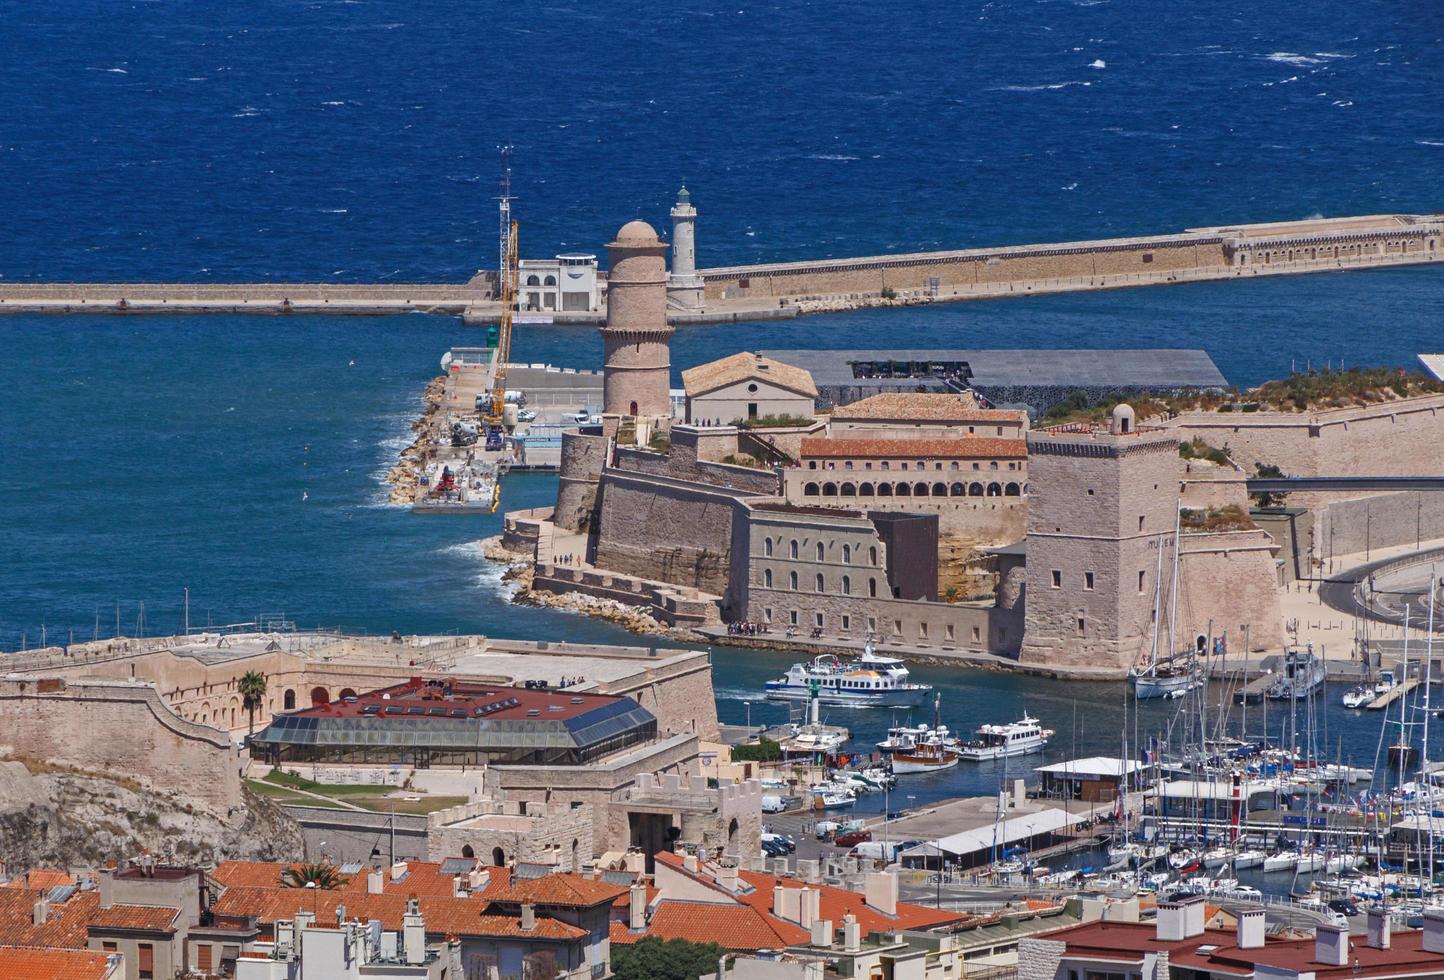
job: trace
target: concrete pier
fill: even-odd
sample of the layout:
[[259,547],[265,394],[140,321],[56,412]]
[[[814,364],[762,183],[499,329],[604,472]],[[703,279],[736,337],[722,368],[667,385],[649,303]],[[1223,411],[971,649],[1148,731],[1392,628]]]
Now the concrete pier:
[[[920,304],[1437,263],[1444,260],[1444,213],[1375,215],[1202,228],[1162,235],[789,262],[701,269],[693,277],[703,282],[704,304],[700,310],[669,309],[667,319],[674,324],[761,320],[866,307]],[[0,283],[0,313],[232,313],[377,314],[422,312],[464,317],[467,323],[484,324],[498,321],[501,307],[493,299],[495,274],[484,272],[464,283],[360,284],[314,283]],[[534,315],[556,323],[596,325],[604,313],[545,311]]]

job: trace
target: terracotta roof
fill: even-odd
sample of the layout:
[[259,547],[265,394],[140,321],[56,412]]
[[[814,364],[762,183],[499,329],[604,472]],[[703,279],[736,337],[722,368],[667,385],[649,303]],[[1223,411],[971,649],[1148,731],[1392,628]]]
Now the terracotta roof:
[[[344,905],[348,919],[379,919],[384,929],[394,931],[402,928],[409,894],[400,889],[381,894],[349,891],[324,891],[248,886],[233,886],[227,888],[214,905],[214,914],[225,916],[254,916],[259,924],[269,928],[274,922],[293,918],[297,911],[316,911],[318,922],[334,922],[337,905]],[[495,913],[491,893],[490,889],[467,898],[417,895],[427,932],[434,935],[483,936],[520,934],[519,916]],[[539,914],[537,918],[538,929],[526,934],[543,938],[570,939],[584,934],[578,931],[574,937],[569,926],[561,929],[541,923],[553,921]],[[517,933],[493,931],[504,928],[507,921],[516,923]],[[611,903],[614,886],[605,886],[608,890],[602,903]]]
[[887,392],[874,395],[849,404],[835,407],[832,414],[833,420],[887,420],[1013,423],[1021,425],[1027,414],[1021,410],[979,408],[975,398],[968,394]]
[[588,908],[613,902],[620,897],[630,895],[627,887],[573,875],[550,874],[530,879],[513,879],[509,888],[487,892],[485,897],[494,902]]
[[715,942],[728,949],[749,951],[781,948],[810,941],[809,931],[744,904],[729,904],[663,899],[654,909],[644,932],[632,933],[625,923],[612,923],[610,935],[612,943],[631,944],[649,934],[665,940],[678,939],[701,943]]
[[1222,945],[1232,944],[1236,937],[1231,930],[1207,930],[1199,936],[1180,941],[1162,941],[1157,939],[1155,924],[1098,921],[1073,926],[1047,935],[1048,939],[1067,943],[1070,952],[1088,950],[1109,954],[1157,952],[1191,949],[1203,944]]
[[95,916],[91,919],[90,928],[113,929],[126,929],[165,932],[173,931],[175,921],[179,914],[179,909],[172,907],[156,907],[118,904],[98,910]]
[[587,935],[585,930],[553,918],[537,916],[533,930],[523,930],[519,916],[483,914],[469,926],[469,934],[488,937],[523,937],[565,940],[581,939]]
[[122,971],[112,969],[109,954],[85,950],[0,946],[0,975],[9,980],[106,980],[111,977],[124,975]]
[[1026,459],[1027,445],[1024,439],[967,436],[955,438],[923,439],[809,438],[801,439],[800,458],[853,458],[1000,459]]
[[739,869],[739,878],[754,888],[751,892],[739,896],[741,900],[770,915],[773,898],[773,889],[779,885],[785,888],[811,888],[819,893],[819,914],[822,919],[831,920],[836,928],[842,928],[844,916],[851,914],[856,917],[863,935],[878,931],[894,931],[902,929],[930,929],[941,925],[965,922],[974,918],[970,913],[939,910],[901,901],[897,902],[895,915],[889,916],[868,906],[862,893],[818,883],[806,883],[796,880]]
[[749,352],[739,353],[683,371],[682,378],[684,388],[688,396],[695,397],[741,381],[762,380],[811,398],[817,398],[817,389],[810,373],[806,370]]
[[65,902],[51,905],[45,923],[38,925],[33,924],[34,903],[45,897],[45,892],[14,888],[0,889],[0,936],[17,946],[66,948],[78,949],[86,947],[88,925],[100,907],[98,893],[92,890],[78,892]]
[[[449,897],[453,895],[453,876],[440,874],[441,863],[432,862],[408,862],[408,872],[400,882],[393,881],[389,865],[382,868],[385,893],[396,892],[406,895]],[[282,872],[293,864],[269,862],[229,861],[220,865],[210,877],[228,887],[241,886],[275,888],[280,886]],[[367,889],[367,878],[370,868],[364,866],[360,871],[348,877],[346,883],[337,891],[345,893],[365,893]],[[485,867],[490,877],[485,893],[504,888],[510,879],[511,871],[505,867]]]
[[11,888],[26,888],[39,891],[47,891],[55,886],[76,884],[76,879],[67,872],[53,869],[34,869],[14,879],[0,887]]

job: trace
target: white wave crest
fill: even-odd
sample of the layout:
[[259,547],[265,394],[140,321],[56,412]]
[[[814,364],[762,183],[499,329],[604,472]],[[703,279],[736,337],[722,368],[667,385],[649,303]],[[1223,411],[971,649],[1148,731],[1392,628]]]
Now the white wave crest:
[[1304,66],[1322,64],[1324,59],[1316,57],[1290,52],[1273,52],[1265,57],[1270,61],[1297,66]]
[[859,156],[840,154],[810,154],[807,159],[824,161],[847,162],[860,160]]
[[1074,86],[1087,87],[1091,86],[1092,81],[1080,81],[1075,80],[1057,83],[1034,85],[1008,85],[995,87],[990,90],[994,91],[1025,92],[1054,91]]

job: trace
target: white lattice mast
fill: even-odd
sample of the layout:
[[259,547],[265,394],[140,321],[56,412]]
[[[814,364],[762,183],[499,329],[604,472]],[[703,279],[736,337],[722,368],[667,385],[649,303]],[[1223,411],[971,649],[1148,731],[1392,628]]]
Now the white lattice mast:
[[499,147],[501,159],[501,170],[499,204],[498,277],[497,295],[502,298],[508,294],[506,278],[509,274],[508,259],[511,248],[512,225],[511,206],[511,158],[513,147],[510,143]]

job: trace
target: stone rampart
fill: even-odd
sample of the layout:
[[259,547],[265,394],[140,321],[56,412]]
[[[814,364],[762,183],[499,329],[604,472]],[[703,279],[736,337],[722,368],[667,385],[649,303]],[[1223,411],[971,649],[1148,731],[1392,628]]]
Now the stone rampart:
[[1200,636],[1227,634],[1230,653],[1243,651],[1243,633],[1247,632],[1251,652],[1274,651],[1283,647],[1278,589],[1280,582],[1276,544],[1265,531],[1249,530],[1184,534],[1181,545],[1178,642],[1182,643]]
[[607,461],[610,441],[605,435],[569,431],[563,433],[556,506],[554,520],[558,527],[574,531],[588,529],[595,511],[600,477]]
[[520,555],[535,556],[542,533],[542,526],[553,519],[554,507],[542,507],[508,512],[504,515],[501,545],[506,550]]
[[46,762],[110,776],[129,778],[155,789],[195,800],[219,812],[242,804],[239,754],[229,736],[214,728],[185,720],[174,713],[151,684],[121,680],[83,681],[10,674],[0,679],[0,754]]
[[589,571],[577,568],[544,563],[536,566],[532,587],[534,591],[544,591],[562,594],[577,592],[642,607],[655,618],[673,627],[692,627],[719,624],[721,620],[717,601],[690,588],[664,585],[614,573]]
[[424,816],[284,804],[281,809],[301,825],[307,853],[314,856],[324,854],[327,859],[337,864],[360,862],[369,866],[374,860],[373,849],[380,848],[380,857],[387,861],[423,861],[428,859],[428,820]]
[[1311,539],[1302,544],[1306,550],[1311,542],[1314,558],[1321,561],[1335,555],[1362,554],[1382,548],[1413,544],[1444,537],[1444,493],[1423,491],[1379,494],[1344,500],[1334,500],[1317,509]]

